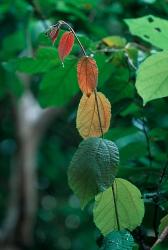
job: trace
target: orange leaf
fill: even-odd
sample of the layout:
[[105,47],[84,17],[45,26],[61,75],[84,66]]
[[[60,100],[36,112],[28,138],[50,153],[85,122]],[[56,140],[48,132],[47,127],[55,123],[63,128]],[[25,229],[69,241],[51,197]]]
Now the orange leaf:
[[[97,104],[96,103],[95,93],[92,93],[89,97],[84,94],[83,95],[80,101],[77,113],[76,125],[78,130],[80,134],[83,138],[94,137],[98,137],[102,135],[100,125],[99,116],[100,114],[101,125],[103,133],[107,132],[109,128],[110,124],[111,114],[111,105],[107,98],[100,92],[97,92]],[[98,103],[99,113],[98,115],[97,105]]]
[[88,96],[91,94],[96,87],[98,78],[98,70],[96,62],[91,57],[83,56],[79,61],[77,66],[77,70],[78,80],[79,86],[82,92],[83,92]]
[[53,28],[52,28],[49,34],[50,37],[52,41],[52,44],[54,44],[58,36],[59,30],[59,28],[55,27]]
[[74,34],[71,32],[67,32],[69,31],[65,32],[62,36],[60,40],[58,50],[59,56],[61,60],[62,62],[66,56],[68,56],[72,49],[74,42]]

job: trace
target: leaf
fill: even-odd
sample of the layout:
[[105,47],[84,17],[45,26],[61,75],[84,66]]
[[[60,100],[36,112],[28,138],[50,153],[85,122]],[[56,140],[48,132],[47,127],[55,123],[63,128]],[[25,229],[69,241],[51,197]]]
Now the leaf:
[[91,57],[83,56],[79,61],[77,65],[77,73],[79,86],[82,92],[89,96],[93,91],[96,87],[98,78],[98,70],[96,62]]
[[54,44],[58,36],[59,32],[59,28],[58,27],[54,27],[50,30],[49,35],[52,42],[52,44]]
[[109,36],[104,38],[103,37],[102,42],[109,47],[112,47],[121,48],[125,47],[126,43],[126,39],[119,36]]
[[62,62],[63,62],[65,57],[68,56],[72,49],[74,42],[74,34],[72,32],[68,32],[68,31],[64,33],[61,38],[59,43],[58,50],[59,56]]
[[66,105],[79,90],[78,88],[76,74],[76,68],[75,70],[76,63],[76,59],[74,58],[70,60],[65,60],[65,66],[64,68],[59,64],[56,69],[52,70],[49,71],[44,77],[40,85],[39,95],[39,99],[40,103],[43,107],[54,106],[62,106]]
[[97,194],[103,191],[111,185],[114,179],[116,174],[119,161],[119,154],[118,149],[115,144],[111,141],[100,138],[89,138],[81,142],[76,152],[73,157],[68,170],[68,181],[71,188],[74,192],[80,199],[81,207],[84,208],[89,201]]
[[131,234],[126,230],[121,230],[123,231],[115,231],[110,233],[105,237],[103,241],[103,245],[101,249],[102,250],[132,250],[134,244],[134,240]]
[[[84,94],[83,95],[80,101],[77,113],[76,125],[78,130],[80,134],[83,138],[93,137],[97,137],[101,136],[102,132],[104,133],[108,131],[110,125],[111,113],[111,105],[107,98],[100,92],[97,92],[95,97],[95,93],[92,93],[89,97]],[[98,106],[99,112],[98,112],[97,108],[97,104],[99,105]],[[96,105],[96,98],[97,99],[97,103]],[[100,125],[100,120],[101,122],[101,128]]]
[[[114,187],[115,197],[118,215],[120,230],[127,229],[131,231],[141,224],[144,214],[144,204],[141,198],[141,194],[138,188],[129,182],[125,180],[120,178],[116,178],[114,183]],[[105,191],[99,194],[95,198],[95,204],[93,212],[94,217],[94,221],[96,225],[105,236],[112,231],[118,230],[115,209],[113,192],[111,187]]]
[[168,41],[167,43],[168,37],[167,31],[168,29],[168,21],[151,15],[150,15],[139,18],[133,19],[126,19],[125,21],[129,28],[132,34],[137,36],[148,42],[157,47],[163,49],[168,49]]
[[34,74],[43,73],[49,70],[55,66],[59,65],[60,63],[56,56],[56,49],[54,48],[40,48],[37,52],[37,54],[35,58],[27,57],[23,57],[15,59],[13,59],[8,62],[3,64],[5,68],[9,70],[14,72],[18,71],[20,72],[24,72],[28,74]]
[[95,60],[97,64],[98,69],[99,69],[98,71],[99,83],[98,87],[102,87],[108,79],[109,79],[112,74],[113,76],[113,66],[111,62],[107,61],[107,57],[103,54],[101,54],[97,53],[94,58],[95,58]]
[[168,96],[168,70],[167,72],[168,64],[168,52],[164,51],[165,52],[160,52],[147,58],[140,66],[140,67],[137,73],[136,87],[139,94],[143,99],[144,103],[144,105],[148,102],[155,99],[164,97]]

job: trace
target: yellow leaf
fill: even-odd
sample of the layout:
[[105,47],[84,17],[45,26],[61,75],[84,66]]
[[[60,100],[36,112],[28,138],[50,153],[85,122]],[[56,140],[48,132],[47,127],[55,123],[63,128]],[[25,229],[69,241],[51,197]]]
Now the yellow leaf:
[[104,38],[103,37],[102,42],[109,47],[124,48],[126,44],[126,42],[125,38],[123,38],[119,36],[109,36]]
[[[110,125],[111,113],[111,105],[107,98],[100,92],[97,92],[97,104],[96,102],[96,98],[95,93],[92,93],[89,97],[86,95],[84,93],[80,101],[77,113],[77,121],[76,119],[77,128],[80,134],[83,138],[93,137],[97,137],[101,136],[102,132],[104,133],[108,131]],[[98,104],[99,113],[98,114],[97,105]],[[101,122],[101,126],[100,128],[100,124]],[[102,131],[101,133],[101,129],[102,127]]]

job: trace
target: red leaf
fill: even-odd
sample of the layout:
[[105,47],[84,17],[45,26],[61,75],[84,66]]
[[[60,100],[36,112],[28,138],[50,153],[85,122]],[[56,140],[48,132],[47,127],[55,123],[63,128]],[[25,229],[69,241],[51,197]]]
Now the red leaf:
[[52,41],[52,44],[54,44],[58,36],[59,30],[57,27],[53,27],[55,28],[52,28],[49,34],[50,37]]
[[82,92],[86,94],[87,96],[91,96],[90,95],[96,87],[98,78],[98,70],[96,62],[91,57],[83,56],[79,61],[77,66],[77,70],[78,82],[80,88]]
[[74,34],[72,32],[68,32],[68,31],[64,33],[61,38],[60,41],[58,49],[59,56],[61,60],[62,62],[66,56],[68,56],[72,49],[74,42]]

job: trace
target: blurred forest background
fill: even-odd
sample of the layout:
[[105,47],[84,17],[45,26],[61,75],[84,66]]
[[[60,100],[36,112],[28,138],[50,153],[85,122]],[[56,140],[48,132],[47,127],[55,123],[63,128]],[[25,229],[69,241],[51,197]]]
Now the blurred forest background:
[[[59,61],[56,48],[58,43],[53,48],[50,40],[46,37],[45,33],[50,25],[55,24],[59,20],[63,20],[71,24],[89,53],[95,54],[99,70],[99,83],[101,88],[112,104],[112,115],[111,128],[106,137],[115,141],[120,151],[121,166],[118,176],[129,180],[140,188],[146,200],[146,212],[143,224],[145,232],[149,232],[146,241],[149,242],[159,222],[159,216],[163,217],[168,206],[167,200],[162,200],[159,204],[146,196],[157,191],[161,170],[167,163],[168,116],[167,112],[168,102],[167,98],[152,101],[143,108],[142,101],[135,89],[135,69],[129,63],[121,47],[129,43],[130,52],[136,67],[151,51],[151,45],[131,35],[123,19],[128,18],[135,18],[150,14],[167,19],[168,13],[168,0],[122,0],[118,1],[106,0],[11,0],[0,0],[0,62],[0,181],[0,249],[13,250],[21,249],[38,250],[94,250],[98,249],[96,242],[99,233],[92,220],[92,204],[83,211],[81,211],[79,202],[68,186],[67,177],[67,169],[72,156],[81,140],[75,125],[77,107],[81,96],[80,90],[73,98],[73,93],[67,95],[67,100],[64,105],[56,105],[55,101],[57,97],[57,84],[61,85],[62,77],[66,78],[65,71],[63,76],[58,75],[56,66],[54,75],[50,73],[51,68],[58,64],[62,67]],[[113,50],[105,37],[116,35],[121,37],[117,43],[119,49]],[[41,89],[40,85],[44,78],[53,88],[53,92]],[[64,88],[59,92],[60,104],[66,99],[61,93],[71,90]],[[17,58],[24,57],[36,57],[32,60],[26,60],[21,63]],[[77,44],[72,51],[72,55],[77,56],[79,52]],[[163,192],[168,195],[168,188],[165,182]],[[69,84],[75,84],[76,78],[72,76],[73,83],[66,79]],[[105,48],[110,52],[103,53]]]

